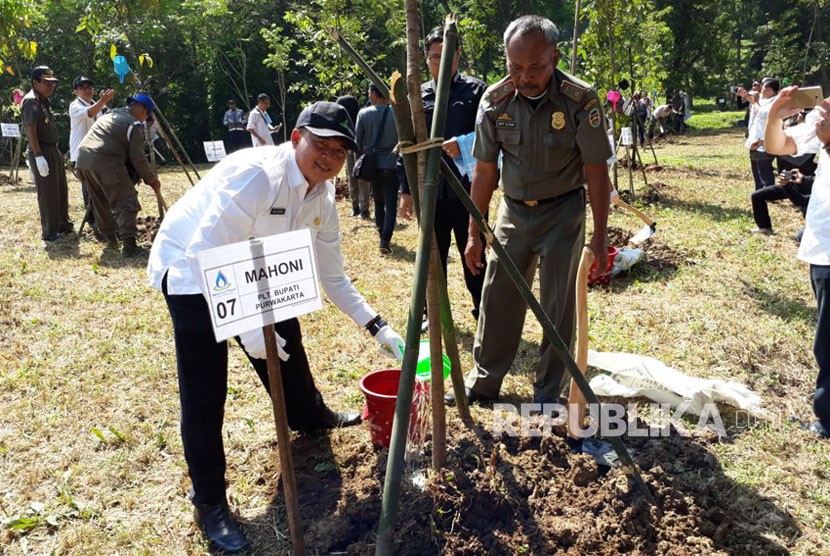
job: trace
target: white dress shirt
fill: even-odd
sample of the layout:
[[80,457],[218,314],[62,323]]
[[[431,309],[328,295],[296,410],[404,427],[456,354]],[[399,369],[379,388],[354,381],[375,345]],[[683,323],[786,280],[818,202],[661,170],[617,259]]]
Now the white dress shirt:
[[94,118],[88,116],[88,110],[94,104],[88,103],[77,96],[76,99],[70,103],[68,111],[70,119],[70,136],[69,140],[70,158],[70,162],[77,162],[78,149],[83,139],[96,120],[101,114],[101,111]]
[[162,279],[167,273],[167,293],[173,295],[202,293],[197,254],[202,250],[260,237],[306,228],[311,229],[322,286],[335,305],[359,325],[364,326],[377,314],[353,285],[344,270],[340,246],[341,240],[333,186],[329,181],[310,187],[296,163],[293,143],[287,142],[277,146],[240,150],[223,159],[170,208],[163,221],[150,253],[147,273],[152,286],[161,290]]
[[765,148],[763,142],[766,125],[772,103],[777,97],[777,95],[766,99],[758,99],[758,105],[759,107],[755,115],[754,120],[751,116],[751,121],[747,138],[744,145],[749,149],[757,141],[761,141],[757,149],[760,152],[765,152]]
[[274,145],[273,139],[271,135],[270,127],[271,123],[270,116],[259,108],[256,107],[250,112],[246,129],[253,129],[259,137],[265,140],[265,145],[262,145],[257,137],[251,134],[252,146],[257,147],[269,145]]
[[807,114],[804,123],[784,129],[784,134],[790,137],[796,145],[796,156],[813,153],[818,153],[819,157],[811,195],[806,214],[805,228],[797,255],[798,259],[811,264],[825,266],[830,265],[830,158],[821,141],[816,135],[815,127],[818,120],[823,116],[817,108]]

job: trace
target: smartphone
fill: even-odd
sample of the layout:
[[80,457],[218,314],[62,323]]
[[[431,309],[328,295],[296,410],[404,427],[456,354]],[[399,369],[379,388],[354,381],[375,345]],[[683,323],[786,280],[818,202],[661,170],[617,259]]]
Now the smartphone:
[[810,86],[801,88],[791,94],[792,103],[793,107],[808,108],[812,108],[821,103],[824,97],[821,86]]

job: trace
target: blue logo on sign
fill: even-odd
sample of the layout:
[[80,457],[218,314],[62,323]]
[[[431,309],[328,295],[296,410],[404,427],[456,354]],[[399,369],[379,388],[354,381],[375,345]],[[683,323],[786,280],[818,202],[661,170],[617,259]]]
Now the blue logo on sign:
[[230,283],[228,279],[224,275],[220,270],[216,277],[214,291],[220,291],[226,289],[230,287]]

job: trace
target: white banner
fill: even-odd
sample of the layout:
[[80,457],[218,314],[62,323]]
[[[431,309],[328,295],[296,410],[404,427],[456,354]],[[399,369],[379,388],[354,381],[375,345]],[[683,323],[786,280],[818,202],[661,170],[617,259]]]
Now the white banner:
[[222,160],[226,155],[224,144],[222,141],[205,141],[203,143],[206,157],[209,162],[216,162]]
[[199,261],[202,272],[203,290],[208,293],[212,321],[217,342],[253,329],[322,309],[317,267],[310,229],[304,229],[205,250],[199,253]]
[[2,131],[2,137],[17,138],[21,137],[21,134],[19,126],[17,123],[0,123],[0,128]]
[[621,144],[624,146],[633,146],[633,140],[632,131],[630,127],[622,127],[621,130]]

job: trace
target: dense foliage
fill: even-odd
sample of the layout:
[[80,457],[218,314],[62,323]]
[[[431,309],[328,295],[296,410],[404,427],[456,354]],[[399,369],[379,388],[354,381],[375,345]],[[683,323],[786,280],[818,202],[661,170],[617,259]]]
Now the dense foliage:
[[[201,141],[221,138],[226,99],[235,98],[247,110],[261,91],[272,96],[271,116],[288,130],[305,102],[352,93],[364,99],[367,80],[331,39],[330,29],[337,29],[383,75],[405,68],[404,0],[310,0],[302,3],[289,0],[43,0],[0,0],[0,103],[5,121],[14,115],[8,109],[13,88],[29,89],[28,73],[35,64],[49,64],[63,80],[55,96],[56,113],[63,113],[73,97],[69,83],[80,72],[95,78],[97,86],[114,86],[119,104],[136,88],[135,75],[151,92],[193,157],[202,158]],[[830,50],[822,29],[828,24],[828,0],[600,0],[583,1],[579,19],[576,74],[606,90],[624,78],[659,96],[678,87],[698,96],[722,96],[730,85],[745,85],[760,75],[775,75],[792,81],[830,84],[826,68]],[[422,25],[426,30],[441,22],[449,9],[458,14],[464,52],[462,69],[491,82],[505,74],[501,38],[508,21],[524,13],[540,13],[560,25],[564,68],[570,66],[576,0],[425,0],[422,4]],[[125,55],[134,71],[122,85],[113,71],[111,55]],[[69,126],[65,118],[58,118],[60,126]]]

